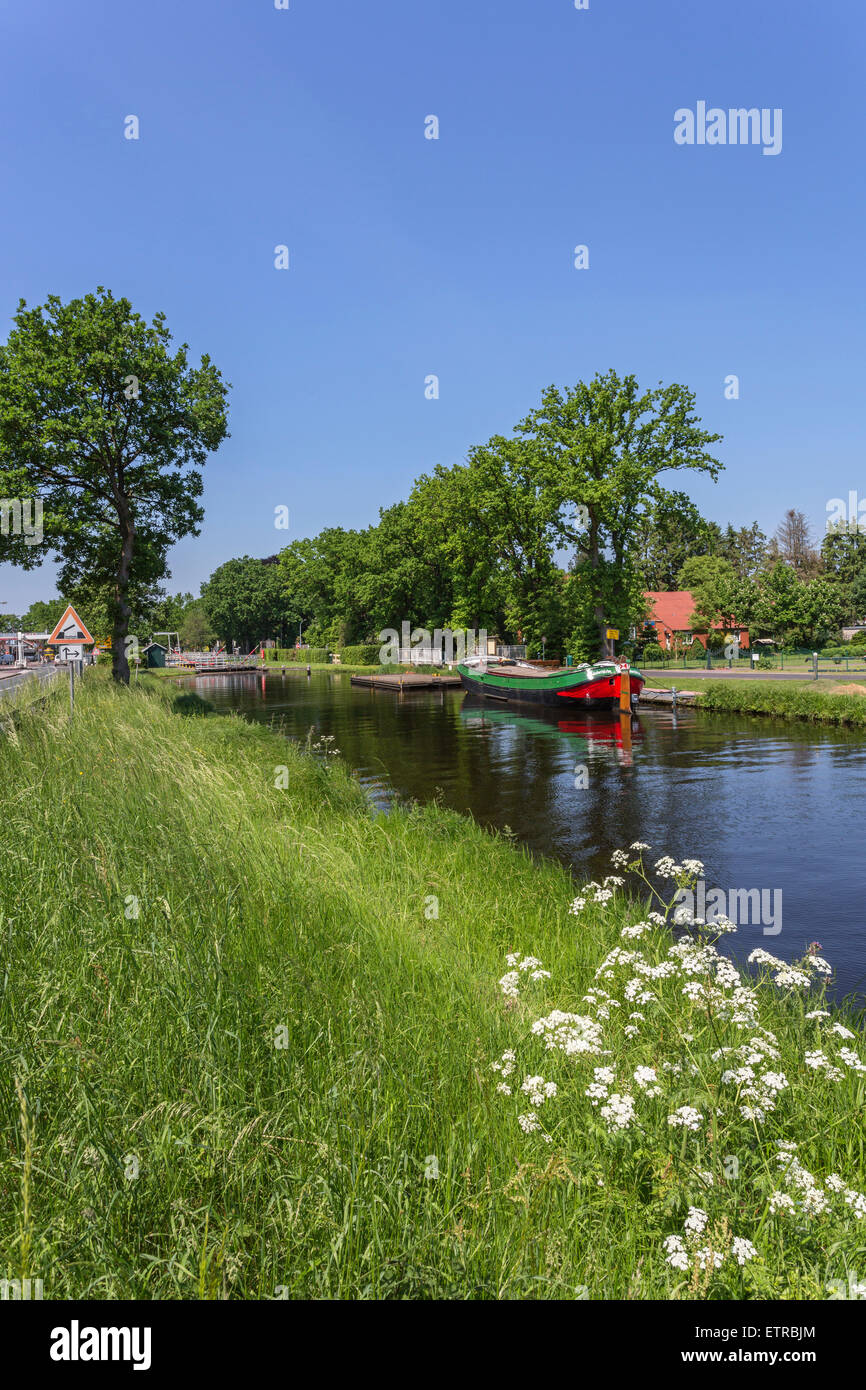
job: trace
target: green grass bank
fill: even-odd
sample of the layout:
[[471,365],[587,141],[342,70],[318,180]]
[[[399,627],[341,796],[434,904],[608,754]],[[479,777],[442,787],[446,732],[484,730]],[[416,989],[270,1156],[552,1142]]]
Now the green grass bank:
[[770,957],[748,983],[700,941],[678,946],[626,883],[582,889],[576,913],[571,876],[434,804],[375,815],[338,756],[231,717],[185,717],[172,687],[147,678],[119,691],[98,670],[83,680],[71,723],[66,689],[0,706],[0,772],[5,790],[0,838],[0,1278],[41,1278],[47,1298],[823,1298],[862,1269],[866,1230],[863,1032],[853,1014],[823,1010],[820,968],[808,963],[793,975]]
[[697,706],[702,709],[723,712],[765,714],[783,718],[866,728],[866,694],[834,693],[829,689],[816,688],[817,683],[779,682],[731,679],[726,681],[706,681],[697,686]]

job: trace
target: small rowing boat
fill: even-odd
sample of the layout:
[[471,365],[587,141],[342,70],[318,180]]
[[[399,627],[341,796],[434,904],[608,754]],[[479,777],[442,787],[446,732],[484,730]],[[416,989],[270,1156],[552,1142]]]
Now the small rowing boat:
[[639,670],[625,662],[601,661],[549,670],[516,660],[494,660],[481,657],[458,665],[457,669],[464,687],[476,695],[487,699],[511,703],[551,705],[560,707],[609,708],[619,705],[622,675],[628,671],[631,703],[636,703],[645,680]]

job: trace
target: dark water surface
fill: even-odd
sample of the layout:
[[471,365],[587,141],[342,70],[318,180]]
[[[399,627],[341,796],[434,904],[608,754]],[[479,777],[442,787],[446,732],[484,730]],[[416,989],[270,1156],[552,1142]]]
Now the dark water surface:
[[510,829],[533,851],[562,860],[580,877],[601,878],[611,871],[610,851],[640,839],[653,847],[652,861],[664,854],[704,861],[707,887],[782,890],[782,931],[766,936],[760,925],[742,925],[730,944],[738,957],[758,946],[792,960],[815,938],[836,970],[836,992],[866,994],[866,857],[863,830],[863,792],[866,785],[866,734],[763,718],[646,708],[632,722],[631,749],[616,717],[601,715],[570,718],[478,703],[460,690],[399,693],[352,686],[348,674],[292,672],[284,676],[230,675],[199,678],[194,688],[222,711],[235,709],[248,718],[281,726],[290,737],[333,735],[339,750],[378,804],[386,807],[397,797],[440,800],[487,826]]

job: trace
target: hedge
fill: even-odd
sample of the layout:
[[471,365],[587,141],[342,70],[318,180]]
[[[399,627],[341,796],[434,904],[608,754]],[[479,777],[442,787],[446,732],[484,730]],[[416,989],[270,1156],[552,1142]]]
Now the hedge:
[[379,659],[380,647],[371,644],[342,647],[339,652],[341,664],[368,665],[379,665]]
[[291,648],[287,649],[273,648],[264,648],[264,655],[266,661],[284,664],[292,663],[311,664],[325,664],[329,662],[330,654],[326,648]]

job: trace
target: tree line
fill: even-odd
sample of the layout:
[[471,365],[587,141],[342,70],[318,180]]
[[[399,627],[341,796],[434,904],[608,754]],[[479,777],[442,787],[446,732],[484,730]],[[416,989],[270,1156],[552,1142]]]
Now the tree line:
[[609,370],[573,387],[550,386],[511,432],[470,448],[463,462],[418,476],[406,499],[380,510],[378,522],[360,530],[330,527],[265,558],[238,557],[216,568],[197,596],[166,593],[168,548],[180,537],[200,531],[203,463],[227,435],[227,385],[206,355],[197,369],[188,363],[186,344],[173,351],[163,316],[147,325],[125,301],[102,290],[64,305],[55,297],[32,311],[22,301],[0,358],[0,495],[44,502],[44,533],[39,541],[0,534],[0,557],[31,568],[51,554],[59,557],[63,600],[34,605],[20,620],[29,630],[51,627],[68,599],[100,635],[111,636],[115,678],[128,679],[127,635],[177,630],[185,647],[201,647],[219,639],[248,649],[261,639],[333,648],[376,641],[384,628],[483,629],[529,649],[593,660],[602,650],[608,626],[644,637],[645,591],[687,587],[695,593],[695,625],[731,620],[784,643],[823,643],[866,611],[866,536],[841,524],[815,544],[803,514],[791,508],[770,540],[757,526],[723,528],[703,517],[671,475],[695,472],[716,480],[723,466],[710,450],[722,437],[703,428],[691,389],[678,383],[642,388],[635,377]]

